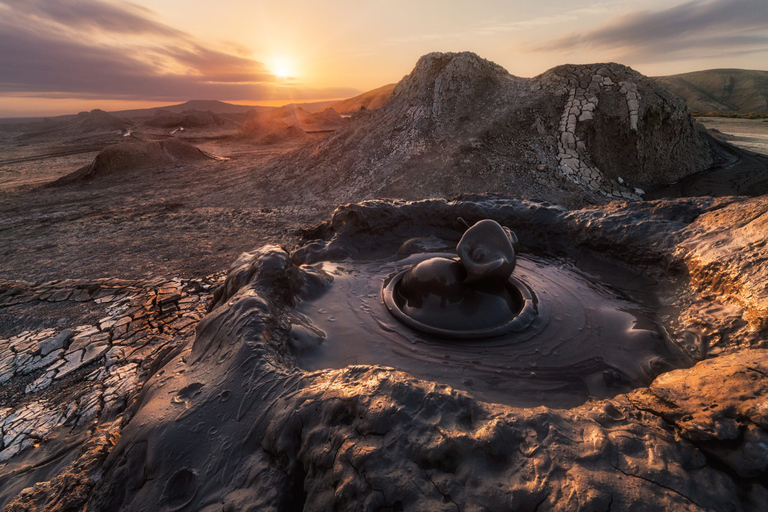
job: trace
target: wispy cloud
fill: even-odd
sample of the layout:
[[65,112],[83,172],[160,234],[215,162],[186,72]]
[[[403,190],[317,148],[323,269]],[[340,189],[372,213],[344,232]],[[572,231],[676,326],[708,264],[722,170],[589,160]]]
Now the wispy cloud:
[[1,2],[14,10],[18,15],[47,24],[53,24],[80,30],[87,30],[126,34],[140,34],[165,35],[179,37],[184,37],[183,33],[179,31],[152,19],[152,11],[136,5],[128,3],[114,4],[98,0],[77,0],[73,1],[41,0],[5,0]]
[[356,92],[348,89],[310,90],[293,83],[279,82],[263,63],[251,58],[243,48],[228,43],[215,47],[159,21],[152,11],[127,3],[113,3],[107,0],[0,0],[0,93],[48,97],[62,96],[152,100],[182,100],[192,98],[213,98],[225,100],[264,100],[291,97],[297,99],[327,96],[347,96]]
[[616,0],[592,3],[586,6],[570,9],[564,8],[550,14],[542,16],[538,16],[526,19],[517,19],[512,21],[495,18],[491,20],[487,20],[474,28],[473,33],[477,35],[485,35],[508,34],[518,32],[534,30],[556,26],[563,23],[574,22],[588,16],[597,15],[604,13],[607,7],[616,5]]
[[587,6],[569,9],[564,8],[550,14],[528,18],[506,17],[502,15],[496,15],[492,17],[465,24],[459,29],[448,32],[429,32],[388,39],[386,42],[391,45],[449,40],[454,41],[464,41],[486,37],[504,36],[525,31],[538,30],[581,19],[586,16],[594,15],[603,13],[607,7],[617,4],[617,0],[610,0],[593,3]]
[[533,45],[529,50],[570,52],[582,49],[614,51],[617,57],[631,58],[637,60],[673,60],[695,56],[730,55],[768,51],[768,5],[765,0],[695,0],[657,12],[640,11],[621,16],[594,30],[568,33],[564,36]]

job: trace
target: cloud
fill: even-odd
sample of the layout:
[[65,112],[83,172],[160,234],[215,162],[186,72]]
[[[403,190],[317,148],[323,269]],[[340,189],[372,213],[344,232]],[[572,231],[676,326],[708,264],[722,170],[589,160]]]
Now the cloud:
[[78,0],[72,1],[50,0],[6,0],[2,2],[18,13],[23,13],[30,18],[79,30],[91,30],[122,34],[145,34],[177,36],[185,36],[182,32],[151,19],[153,13],[147,9],[132,4],[124,3],[119,5],[97,0]]
[[0,0],[0,93],[44,97],[96,97],[104,99],[128,99],[170,101],[203,98],[235,100],[312,99],[319,97],[343,97],[358,93],[349,89],[314,90],[300,87],[299,83],[279,82],[264,64],[249,57],[242,48],[228,44],[216,48],[154,19],[151,11],[129,4],[115,4],[102,0],[75,0],[67,2],[47,0]]
[[629,57],[639,60],[672,60],[691,57],[750,53],[768,51],[768,8],[764,0],[695,0],[665,10],[653,12],[641,11],[621,16],[594,30],[582,32],[574,32],[561,37],[533,45],[530,49],[536,51],[572,51],[582,49],[617,51],[622,57]]

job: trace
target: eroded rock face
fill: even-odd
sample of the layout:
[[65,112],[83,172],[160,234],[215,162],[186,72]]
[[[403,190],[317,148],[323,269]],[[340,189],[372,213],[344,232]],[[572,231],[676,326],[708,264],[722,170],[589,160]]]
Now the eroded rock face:
[[[764,405],[768,382],[768,355],[765,332],[744,311],[742,321],[756,333],[750,340],[731,340],[721,356],[661,375],[648,387],[609,399],[593,400],[572,409],[518,408],[480,402],[466,393],[389,368],[368,365],[310,372],[297,369],[289,338],[291,325],[302,322],[292,312],[301,285],[315,279],[312,269],[296,264],[365,254],[385,244],[428,232],[442,237],[458,233],[450,219],[493,218],[516,229],[523,251],[579,247],[618,259],[676,284],[670,293],[680,309],[697,305],[685,274],[694,272],[691,240],[704,240],[717,211],[732,209],[759,219],[767,208],[761,201],[701,199],[622,204],[577,211],[520,200],[473,198],[454,201],[372,202],[340,208],[331,221],[307,233],[322,238],[291,255],[272,245],[240,258],[232,270],[210,313],[199,323],[194,344],[159,371],[146,386],[88,501],[87,510],[144,510],[148,508],[219,510],[603,510],[763,510],[768,494],[766,487],[768,416]],[[733,329],[729,319],[714,316],[712,329]],[[725,261],[736,246],[719,254]],[[765,292],[754,303],[765,305]]]
[[646,189],[674,181],[707,168],[713,163],[714,157],[705,137],[697,127],[683,101],[657,86],[655,82],[625,66],[611,63],[579,66],[567,65],[559,66],[541,75],[538,79],[558,97],[568,96],[559,123],[558,158],[562,171],[573,180],[584,183],[592,190],[607,192],[616,197],[639,198]]
[[343,202],[375,197],[399,197],[410,199],[480,192],[497,192],[546,200],[568,205],[601,204],[612,198],[640,198],[646,190],[708,168],[719,157],[704,131],[699,131],[684,103],[635,71],[618,64],[560,66],[532,79],[515,77],[497,65],[468,52],[428,54],[420,59],[411,73],[398,83],[386,104],[376,111],[357,114],[350,125],[325,141],[279,160],[260,186],[311,191]]

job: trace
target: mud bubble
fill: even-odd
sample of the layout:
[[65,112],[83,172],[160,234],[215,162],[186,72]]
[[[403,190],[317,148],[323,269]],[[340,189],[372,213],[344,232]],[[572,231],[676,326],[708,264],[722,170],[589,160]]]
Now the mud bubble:
[[424,260],[390,277],[384,284],[382,295],[386,307],[398,320],[415,330],[441,338],[475,340],[525,330],[537,315],[532,292],[522,283],[512,276],[516,263],[517,238],[512,231],[491,219],[484,219],[467,229],[456,247],[458,258],[436,256]]

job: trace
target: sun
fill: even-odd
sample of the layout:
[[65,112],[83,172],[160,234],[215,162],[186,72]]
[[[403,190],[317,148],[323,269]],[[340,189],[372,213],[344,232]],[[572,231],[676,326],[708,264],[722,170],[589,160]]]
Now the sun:
[[286,79],[295,76],[295,70],[292,62],[289,58],[281,56],[282,57],[274,57],[271,61],[270,69],[272,73],[278,78],[282,79]]

